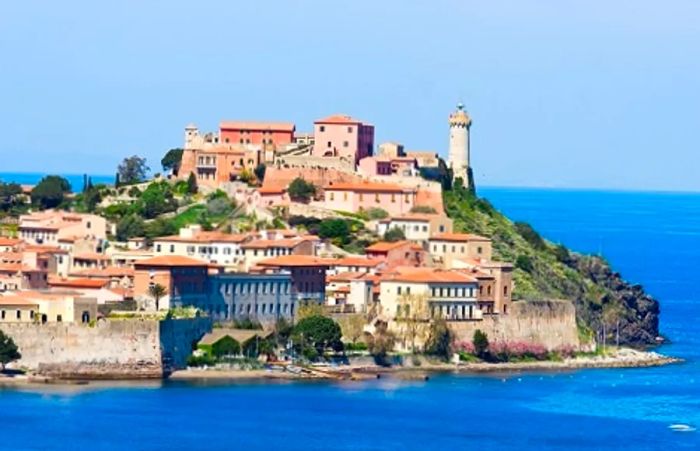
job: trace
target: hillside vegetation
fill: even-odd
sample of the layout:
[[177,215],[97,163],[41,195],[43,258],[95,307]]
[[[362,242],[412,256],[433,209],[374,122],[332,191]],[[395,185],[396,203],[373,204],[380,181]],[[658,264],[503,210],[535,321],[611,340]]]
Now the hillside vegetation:
[[581,332],[589,338],[596,336],[600,341],[604,329],[608,343],[614,343],[619,339],[620,344],[637,345],[653,344],[659,334],[658,327],[659,303],[645,293],[641,286],[629,284],[621,278],[620,274],[613,271],[605,260],[599,257],[571,252],[566,247],[544,240],[529,224],[513,222],[499,212],[485,199],[480,199],[466,189],[456,186],[453,190],[444,190],[444,201],[446,212],[454,221],[455,231],[474,233],[490,237],[493,241],[494,259],[515,262],[514,280],[515,284],[514,298],[526,301],[547,298],[571,299],[575,304]]

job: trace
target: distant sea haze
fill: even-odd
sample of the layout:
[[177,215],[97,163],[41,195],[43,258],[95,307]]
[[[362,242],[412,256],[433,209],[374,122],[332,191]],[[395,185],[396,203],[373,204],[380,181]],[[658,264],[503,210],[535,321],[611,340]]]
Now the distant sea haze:
[[[37,184],[41,179],[47,175],[58,175],[67,179],[71,185],[72,191],[77,192],[82,191],[83,187],[83,180],[84,174],[62,174],[40,173],[5,172],[4,172],[0,172],[0,181],[7,183],[12,182],[20,184],[33,185]],[[113,184],[115,175],[93,174],[87,173],[87,176],[91,178],[93,184]]]

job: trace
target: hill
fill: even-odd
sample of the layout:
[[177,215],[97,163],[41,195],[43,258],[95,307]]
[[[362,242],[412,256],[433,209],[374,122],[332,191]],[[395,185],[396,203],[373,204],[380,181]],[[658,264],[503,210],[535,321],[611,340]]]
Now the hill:
[[494,259],[515,262],[514,280],[515,284],[514,299],[533,300],[548,298],[560,298],[574,301],[581,333],[591,337],[596,335],[600,340],[604,329],[608,343],[613,343],[619,338],[621,344],[641,346],[654,344],[659,334],[659,304],[638,285],[627,282],[601,257],[576,253],[559,244],[544,240],[529,224],[513,222],[499,212],[485,199],[479,198],[469,190],[457,186],[443,193],[446,212],[454,221],[455,231],[475,233],[490,237],[493,241]]

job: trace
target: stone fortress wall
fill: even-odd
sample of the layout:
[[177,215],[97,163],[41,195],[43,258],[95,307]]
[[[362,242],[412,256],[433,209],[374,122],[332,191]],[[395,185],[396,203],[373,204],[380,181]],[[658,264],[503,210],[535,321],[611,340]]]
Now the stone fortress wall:
[[454,332],[456,341],[464,341],[471,342],[474,332],[478,329],[486,333],[490,342],[524,342],[542,345],[550,350],[562,347],[572,347],[576,349],[582,349],[582,344],[579,339],[576,317],[575,306],[570,301],[558,300],[546,301],[517,301],[512,303],[510,312],[506,315],[484,315],[483,321],[467,322],[449,322],[450,329]]
[[26,368],[42,375],[72,378],[101,378],[108,379],[131,378],[160,378],[175,369],[184,368],[194,342],[198,341],[205,333],[211,330],[212,324],[210,318],[172,319],[160,321],[149,319],[98,320],[93,326],[64,323],[36,324],[30,323],[10,323],[2,325],[2,330],[15,341],[23,358],[11,365],[16,368]]

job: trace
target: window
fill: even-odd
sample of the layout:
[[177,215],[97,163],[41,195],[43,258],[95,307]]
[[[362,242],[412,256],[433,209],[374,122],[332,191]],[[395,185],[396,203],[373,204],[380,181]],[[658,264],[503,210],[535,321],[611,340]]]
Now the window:
[[4,320],[6,316],[6,313],[3,309],[0,315],[0,318]]
[[349,126],[348,128],[347,126],[347,131],[348,133],[352,133],[353,132],[353,128]]
[[410,296],[411,290],[410,292],[410,287],[406,287],[406,294],[409,294]]
[[391,194],[391,202],[394,203],[395,203],[396,200],[395,195],[396,194]]
[[454,253],[456,252],[456,247],[453,245],[451,250],[453,254]]
[[161,250],[161,246],[162,245],[158,244],[156,246],[156,252],[160,252]]
[[21,319],[21,310],[17,310],[16,313],[16,317],[17,319]]
[[319,128],[320,132],[324,132],[325,130],[325,126],[321,125]]
[[508,287],[506,286],[502,287],[504,288],[503,290],[503,294],[507,296],[508,292]]
[[327,147],[330,148],[332,147],[332,142],[330,141],[327,142]]
[[334,192],[330,192],[329,197],[330,201],[334,201]]
[[422,227],[422,231],[425,232],[429,231],[428,230],[428,229],[427,225],[423,225]]
[[62,322],[62,315],[57,315],[56,320],[58,322]]
[[478,254],[482,254],[482,247],[480,246],[478,247],[477,248],[477,252]]
[[397,294],[400,295],[402,294],[402,290],[401,286],[398,286],[397,289]]
[[175,247],[172,243],[170,246],[170,253],[174,253],[175,251]]
[[349,147],[349,142],[347,141],[343,141],[343,147],[347,147],[345,148]]

